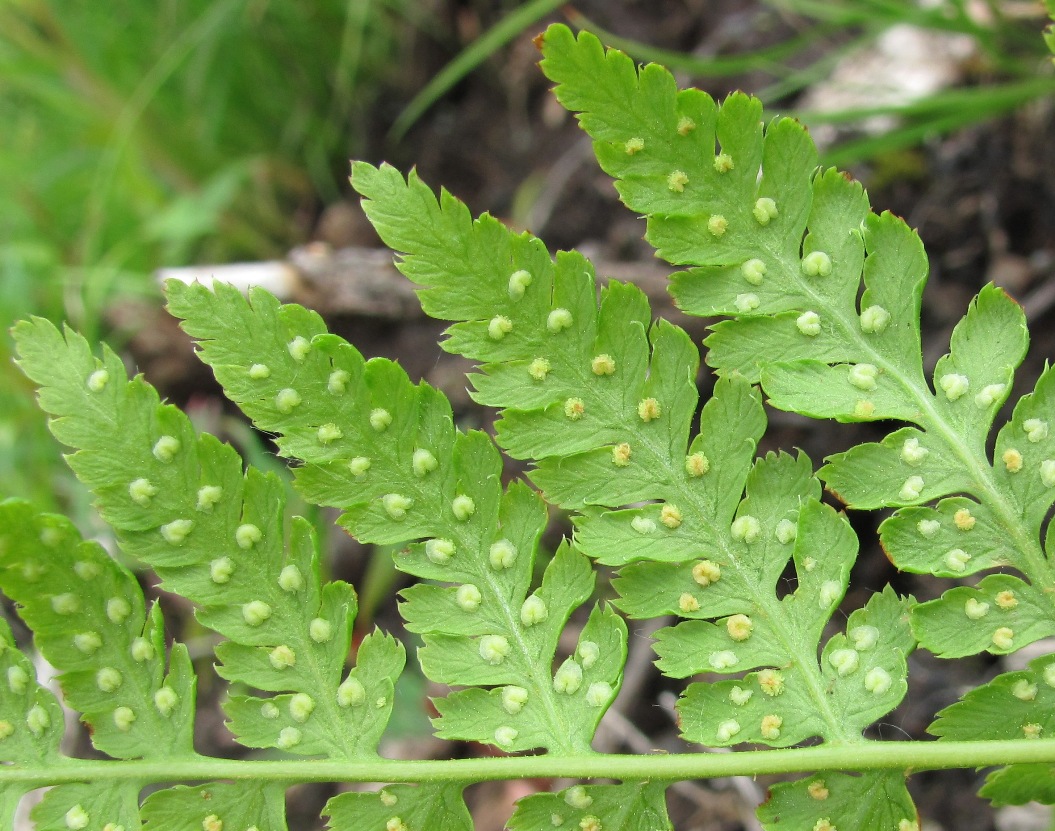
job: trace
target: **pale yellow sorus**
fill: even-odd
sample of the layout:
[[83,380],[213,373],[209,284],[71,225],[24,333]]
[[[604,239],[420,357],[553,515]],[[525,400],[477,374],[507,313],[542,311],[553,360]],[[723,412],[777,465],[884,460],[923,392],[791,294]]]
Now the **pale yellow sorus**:
[[799,315],[796,321],[796,327],[801,334],[808,337],[815,337],[821,333],[821,320],[818,314],[813,311],[807,311]]
[[682,193],[689,181],[687,174],[681,170],[674,170],[667,178],[667,186],[670,191],[676,193]]
[[571,327],[573,322],[573,317],[571,312],[565,308],[558,308],[553,310],[548,314],[546,325],[548,330],[553,333],[558,333]]
[[721,570],[719,564],[705,559],[695,564],[692,569],[692,576],[695,582],[705,588],[718,581],[721,577]]
[[1023,456],[1017,449],[1009,448],[1001,454],[1001,459],[1004,464],[1007,471],[1012,474],[1020,472],[1023,466]]
[[831,274],[833,266],[830,256],[826,253],[822,251],[813,251],[805,256],[801,262],[801,270],[806,276],[813,277],[825,277]]
[[757,294],[751,293],[743,293],[737,295],[734,299],[734,305],[738,313],[747,314],[757,309],[760,305],[760,300]]
[[965,602],[964,608],[964,612],[967,617],[972,620],[979,620],[985,617],[990,612],[990,604],[972,597]]
[[609,376],[615,373],[616,369],[616,363],[613,357],[607,353],[603,353],[594,357],[591,361],[591,370],[595,375],[602,376]]
[[1028,441],[1032,443],[1038,443],[1047,438],[1049,430],[1047,422],[1037,418],[1031,418],[1024,421],[1022,427],[1026,434]]
[[997,649],[1004,650],[1009,650],[1013,648],[1014,631],[1009,627],[999,627],[994,632],[992,636],[992,643]]
[[771,220],[778,216],[778,210],[776,202],[772,198],[766,197],[758,198],[753,206],[752,213],[755,219],[760,225],[765,226],[769,224]]
[[275,407],[280,413],[288,415],[297,407],[302,403],[302,398],[298,391],[292,388],[283,388],[275,395]]
[[509,318],[503,315],[497,315],[489,321],[487,329],[489,338],[496,341],[502,340],[513,328],[513,323]]
[[713,164],[714,170],[720,174],[726,173],[732,170],[735,166],[732,157],[728,154],[723,152],[716,155]]
[[660,520],[663,525],[671,529],[676,529],[682,524],[683,516],[679,508],[675,505],[668,503],[663,505],[660,512]]
[[687,474],[691,477],[696,478],[704,476],[710,469],[710,463],[706,456],[700,452],[696,452],[686,456],[684,467]]
[[770,741],[775,741],[779,739],[783,720],[781,717],[775,714],[769,714],[763,717],[760,727],[760,732],[763,738]]
[[539,382],[544,381],[551,370],[551,364],[547,359],[540,357],[536,357],[529,365],[527,370],[532,379]]
[[643,422],[648,423],[660,418],[662,412],[660,403],[654,397],[649,397],[640,401],[637,408],[637,412],[639,417]]
[[576,421],[581,420],[585,413],[585,404],[582,398],[574,397],[569,397],[564,404],[564,414],[569,420]]
[[1013,590],[1004,590],[997,593],[995,597],[995,602],[998,607],[1003,610],[1008,611],[1017,607],[1018,601]]
[[90,374],[87,380],[86,385],[91,392],[98,393],[102,392],[110,380],[110,376],[108,371],[104,369],[98,369]]
[[434,455],[429,450],[422,448],[418,448],[414,450],[412,457],[412,468],[415,476],[419,478],[423,478],[438,467],[438,461]]
[[467,521],[475,512],[475,503],[472,498],[464,494],[460,494],[453,499],[451,505],[454,516],[460,521]]
[[618,467],[625,467],[630,464],[631,454],[631,448],[630,444],[625,442],[617,445],[612,448],[612,463]]
[[754,258],[748,260],[741,265],[741,272],[745,280],[751,285],[758,286],[762,284],[767,270],[766,264],[760,259]]
[[222,585],[230,581],[231,577],[234,573],[234,561],[229,557],[220,557],[209,563],[209,579],[218,585]]
[[961,508],[956,511],[954,515],[954,523],[959,530],[964,531],[970,531],[976,526],[976,519],[967,508]]
[[754,626],[753,622],[747,615],[741,614],[737,614],[728,618],[726,622],[727,633],[731,639],[738,642],[742,642],[748,640],[752,633]]

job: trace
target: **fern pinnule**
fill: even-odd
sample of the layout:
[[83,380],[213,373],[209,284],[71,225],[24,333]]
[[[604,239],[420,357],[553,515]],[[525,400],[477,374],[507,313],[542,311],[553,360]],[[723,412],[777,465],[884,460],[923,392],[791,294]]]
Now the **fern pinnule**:
[[272,782],[243,781],[239,782],[216,782],[191,786],[182,785],[159,790],[149,795],[142,806],[143,831],[222,831],[226,828],[286,831],[284,789]]
[[671,828],[664,800],[665,783],[645,782],[613,785],[598,785],[574,786],[558,793],[534,794],[518,801],[516,810],[507,825],[508,831],[532,831],[556,827],[578,828],[587,831],[598,829],[615,828],[621,831],[657,831]]
[[[52,693],[37,682],[35,670],[28,658],[16,648],[10,627],[5,619],[0,619],[0,673],[6,683],[0,685],[0,707],[4,717],[0,725],[0,732],[4,737],[0,747],[0,759],[5,762],[12,762],[48,759],[58,754],[63,728],[62,710]],[[0,509],[6,514],[13,510],[21,510],[21,504],[10,500],[0,503]]]
[[[57,759],[64,726],[62,709],[52,693],[37,682],[34,665],[15,646],[10,627],[4,619],[0,618],[0,675],[6,683],[0,685],[0,758],[5,763],[45,763]],[[0,821],[7,827],[12,827],[20,799],[33,788],[32,784],[4,782],[0,787]],[[64,793],[53,796],[68,810],[79,803],[79,793]],[[0,503],[0,511],[10,511],[12,502]]]
[[134,574],[118,564],[97,542],[85,541],[65,517],[36,513],[27,502],[9,500],[0,504],[0,521],[4,542],[0,556],[0,589],[19,605],[19,614],[34,632],[37,649],[59,672],[65,702],[82,714],[92,729],[92,740],[97,748],[117,758],[174,757],[191,754],[194,706],[194,677],[185,648],[177,646],[170,655],[168,672],[165,666],[164,628],[160,609],[155,605],[148,611]]
[[335,831],[358,831],[365,828],[392,829],[398,831],[414,829],[441,828],[445,831],[473,831],[474,825],[462,795],[463,785],[436,783],[425,786],[390,785],[375,793],[345,793],[331,799],[324,808],[323,815],[329,817],[329,827]]

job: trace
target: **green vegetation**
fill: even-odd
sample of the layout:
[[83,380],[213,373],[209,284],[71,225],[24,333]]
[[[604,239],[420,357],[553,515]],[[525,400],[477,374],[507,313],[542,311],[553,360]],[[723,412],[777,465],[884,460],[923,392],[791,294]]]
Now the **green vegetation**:
[[[0,323],[6,330],[14,320],[32,313],[68,319],[93,340],[108,331],[103,312],[118,297],[157,295],[150,273],[160,266],[266,258],[283,254],[306,233],[289,220],[296,208],[339,194],[333,184],[364,140],[361,125],[399,51],[397,26],[410,16],[409,3],[324,0],[307,9],[280,3],[259,4],[244,0],[103,4],[19,0],[0,7],[0,108],[5,113],[0,142],[0,215],[4,231],[0,246]],[[40,419],[29,409],[5,339],[0,349],[0,477],[9,488],[47,504],[60,474]]]
[[[351,584],[327,578],[314,524],[291,514],[284,482],[193,425],[107,347],[37,315],[14,326],[18,360],[76,474],[127,560],[150,568],[165,591],[188,600],[219,645],[200,667],[125,565],[65,518],[17,498],[0,503],[0,590],[13,601],[103,758],[77,759],[62,750],[63,710],[5,624],[0,630],[0,820],[9,824],[26,792],[51,785],[33,814],[41,831],[283,831],[286,789],[300,782],[386,783],[378,790],[338,794],[323,811],[335,831],[473,828],[461,791],[483,779],[576,777],[584,783],[521,800],[508,824],[512,830],[652,831],[671,828],[664,795],[671,782],[704,776],[785,773],[758,814],[767,830],[919,831],[905,777],[921,769],[993,767],[980,794],[995,804],[1055,803],[1055,654],[977,686],[933,718],[935,741],[881,742],[868,731],[913,692],[906,658],[918,647],[943,658],[1010,654],[1055,633],[1055,532],[1046,520],[1055,501],[1055,370],[1047,368],[1004,423],[996,423],[1029,344],[1023,311],[1001,290],[987,285],[971,303],[931,376],[924,371],[919,311],[928,265],[919,237],[897,216],[873,213],[861,184],[823,166],[806,129],[791,119],[764,120],[760,101],[737,93],[720,104],[655,64],[641,68],[594,37],[555,24],[542,37],[543,69],[586,132],[627,207],[647,218],[647,240],[678,267],[670,290],[686,314],[716,318],[702,355],[718,379],[701,408],[696,382],[702,354],[682,328],[654,317],[641,289],[598,278],[585,256],[546,247],[388,165],[354,164],[351,183],[430,316],[451,322],[443,348],[474,360],[473,399],[499,411],[493,434],[457,429],[446,397],[387,359],[367,360],[312,312],[260,291],[168,283],[167,301],[229,397],[293,464],[294,487],[307,504],[338,509],[338,525],[361,542],[389,547],[396,568],[417,579],[399,595],[405,628],[421,637],[420,670],[450,692],[434,697],[437,736],[490,745],[505,758],[395,761],[379,754],[407,657],[405,645],[379,628],[352,643],[359,601]],[[595,752],[595,730],[621,689],[630,623],[657,620],[656,665],[669,679],[690,679],[677,704],[685,753],[633,756]],[[892,511],[881,527],[883,546],[900,569],[958,581],[938,599],[920,603],[885,586],[840,617],[859,543],[844,514],[820,499],[825,486],[851,509]],[[775,408],[840,422],[893,422],[885,438],[815,462],[800,452],[756,452],[768,425],[762,396]],[[214,670],[229,691],[223,706],[232,738],[270,758],[226,761],[196,752],[197,683]],[[539,546],[551,506],[571,515],[575,534],[550,551]],[[599,565],[615,570],[610,602],[594,599]],[[504,476],[502,454],[531,465],[523,480]],[[744,747],[730,754],[701,754],[696,749]]]

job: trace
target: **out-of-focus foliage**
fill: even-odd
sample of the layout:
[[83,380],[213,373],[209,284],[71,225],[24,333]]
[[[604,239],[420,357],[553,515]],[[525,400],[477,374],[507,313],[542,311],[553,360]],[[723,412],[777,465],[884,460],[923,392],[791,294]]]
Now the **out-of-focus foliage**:
[[[10,0],[0,6],[0,240],[0,329],[31,312],[68,319],[93,338],[101,334],[106,304],[115,296],[156,292],[148,274],[159,265],[269,257],[288,249],[303,232],[294,218],[321,198],[332,200],[348,158],[361,152],[367,113],[383,81],[398,64],[404,30],[420,26],[421,9],[405,0],[320,0],[308,4],[231,0],[117,0],[111,4],[80,0]],[[6,492],[27,494],[48,505],[63,488],[40,418],[29,409],[22,379],[10,370],[10,342],[0,338],[0,480]]]

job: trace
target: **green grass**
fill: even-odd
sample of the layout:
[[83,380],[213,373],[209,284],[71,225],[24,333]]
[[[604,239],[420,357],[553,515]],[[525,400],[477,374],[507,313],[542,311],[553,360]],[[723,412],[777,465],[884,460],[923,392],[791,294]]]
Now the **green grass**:
[[[72,0],[10,0],[0,7],[0,177],[6,186],[0,192],[0,329],[31,313],[67,320],[94,339],[106,333],[105,310],[117,297],[158,295],[150,275],[160,265],[267,258],[284,252],[306,233],[293,218],[336,196],[349,158],[361,153],[367,113],[387,76],[397,67],[402,38],[418,13],[408,0],[322,0],[308,4],[237,0],[119,0],[104,4]],[[3,337],[0,352],[0,491],[26,493],[47,505],[63,499],[52,452],[22,386],[11,373],[9,340]]]

